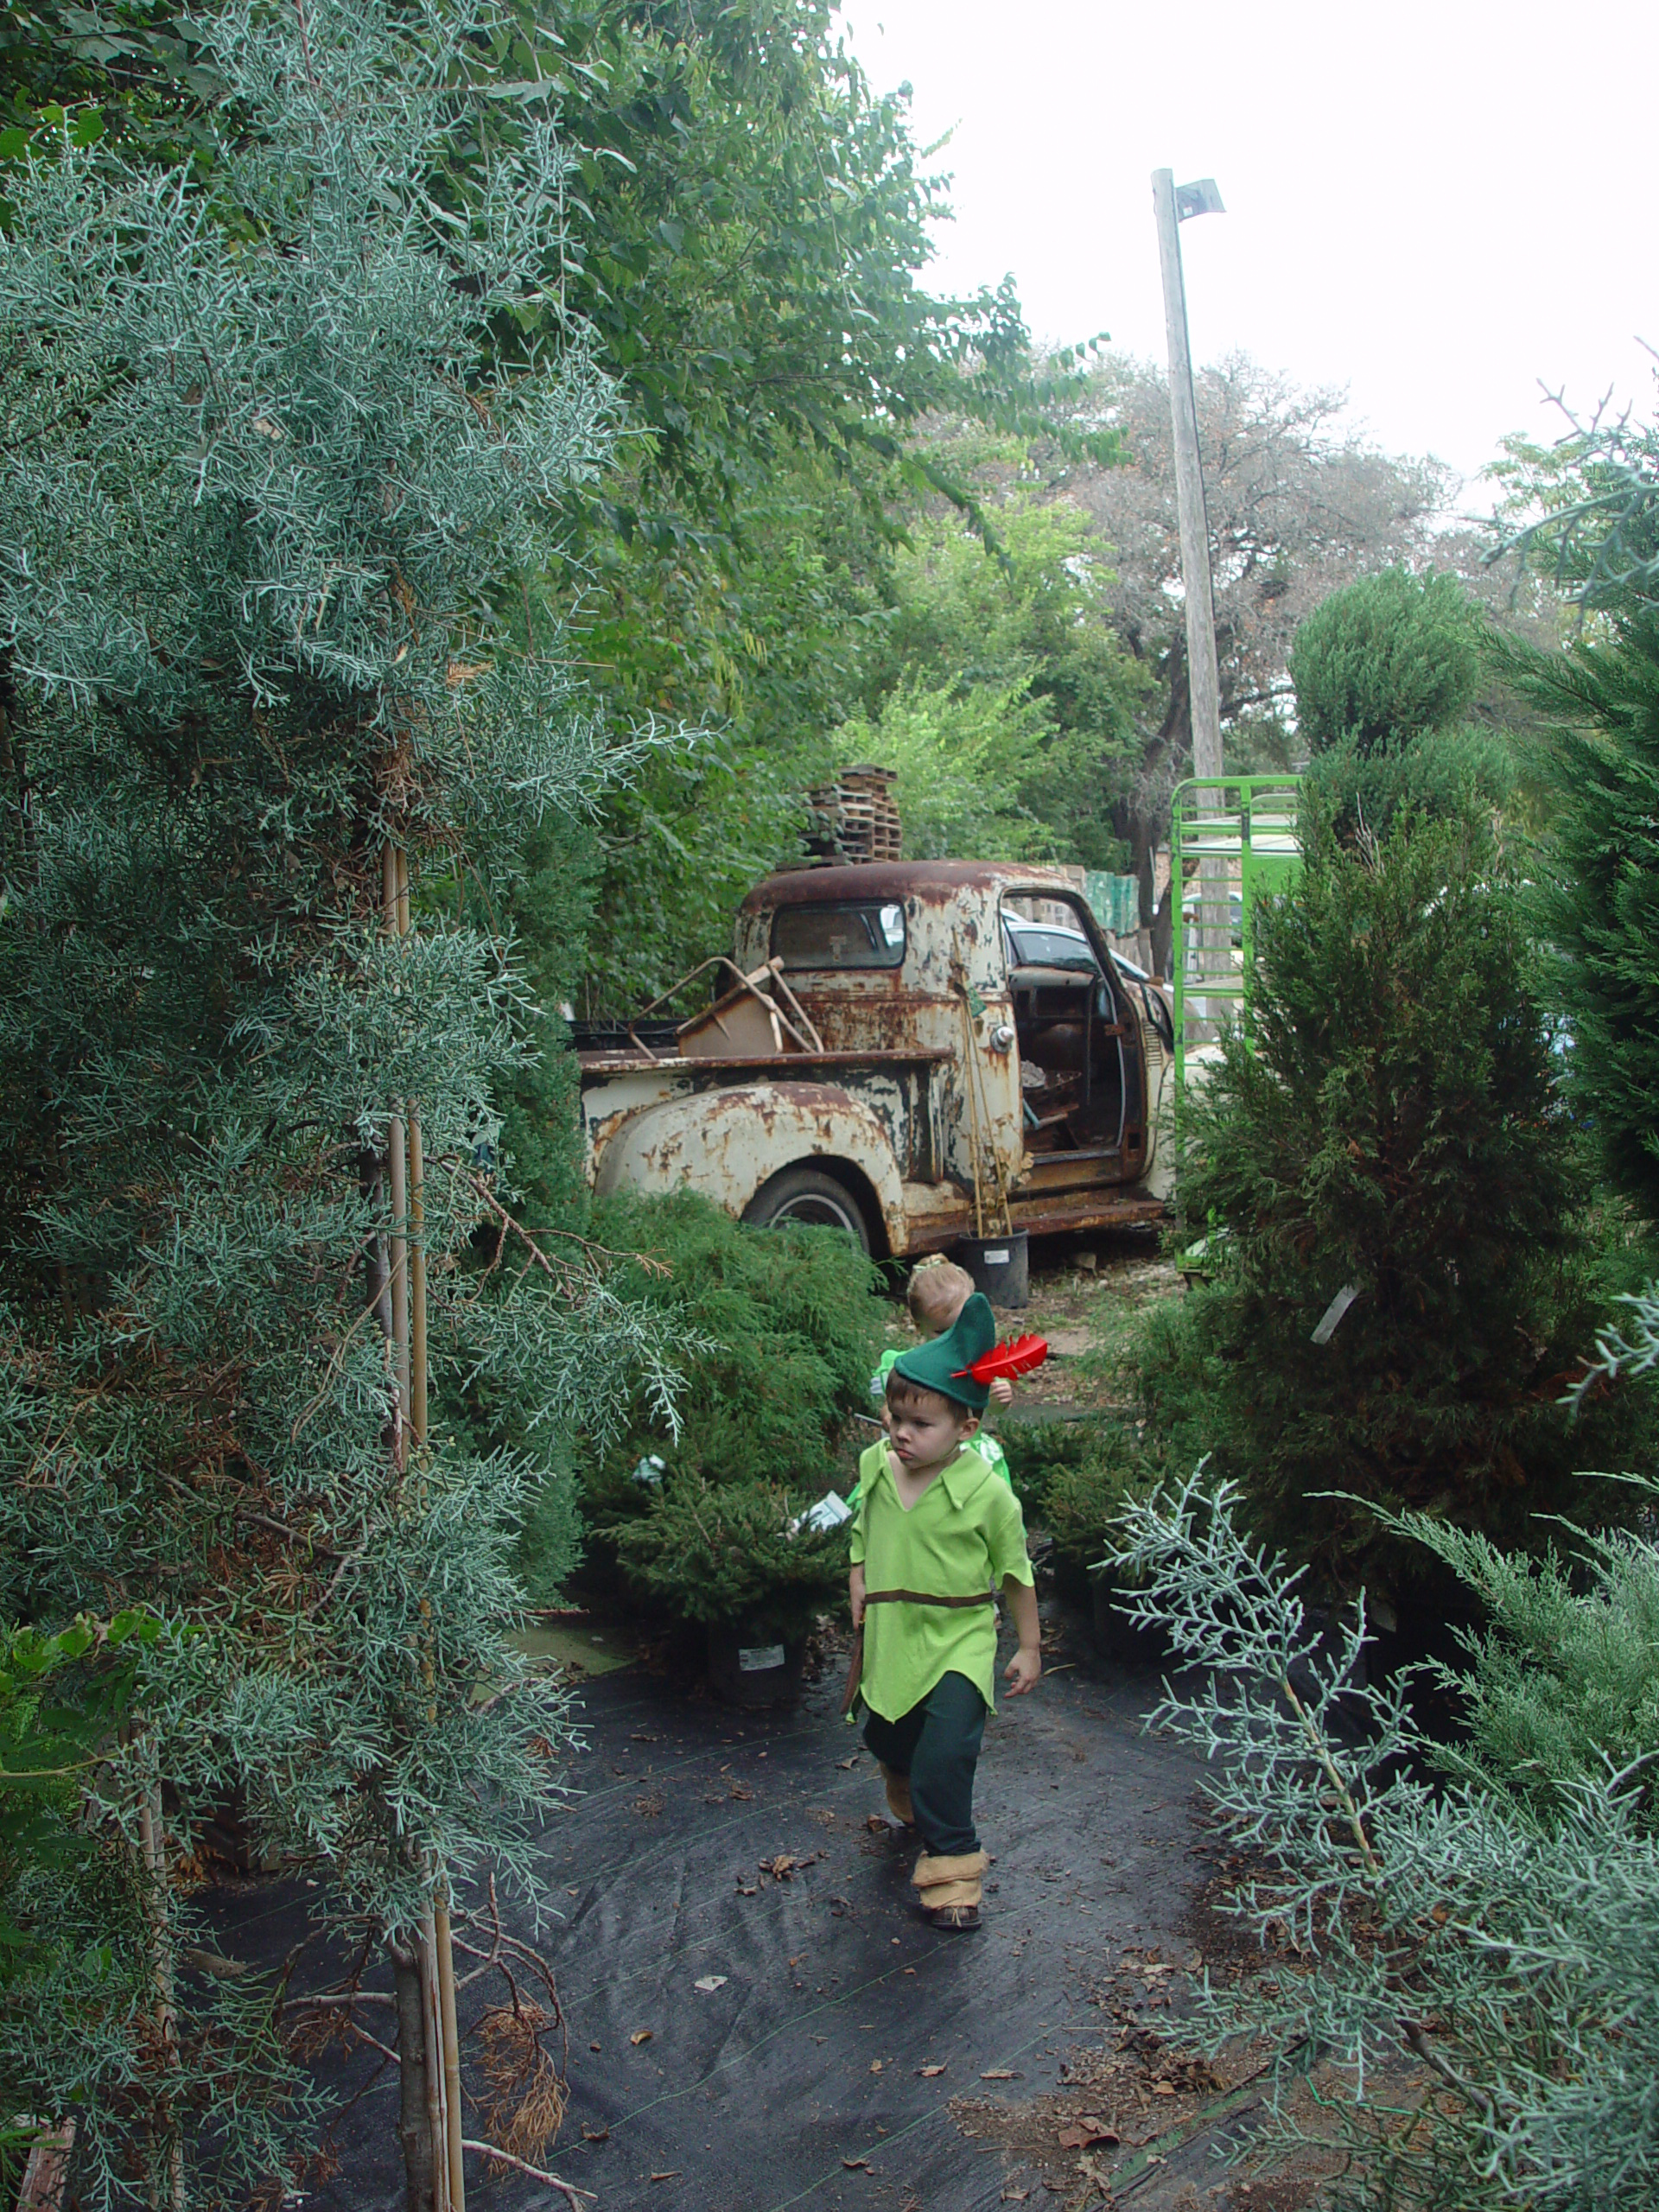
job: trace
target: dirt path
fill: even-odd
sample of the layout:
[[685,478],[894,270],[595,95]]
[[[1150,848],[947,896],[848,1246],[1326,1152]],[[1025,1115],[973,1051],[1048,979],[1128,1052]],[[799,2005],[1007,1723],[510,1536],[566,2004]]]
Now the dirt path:
[[[1130,2201],[1149,2211],[1302,2202],[1219,2190],[1213,2145],[1259,2101],[1195,2061],[1179,2026],[1188,1971],[1213,1944],[1201,1899],[1211,1874],[1191,1759],[1138,1726],[1155,1686],[1094,1660],[1079,1627],[1050,1608],[1050,1674],[1032,1699],[1004,1707],[988,1727],[979,1792],[982,1836],[994,1856],[984,1927],[969,1938],[940,1936],[911,1913],[907,1878],[913,1847],[871,1824],[880,1798],[875,1766],[839,1715],[833,1666],[792,1712],[743,1715],[631,1665],[593,1682],[585,1693],[588,1745],[571,1776],[580,1795],[540,1839],[541,1946],[554,1965],[569,2029],[569,2110],[547,2163],[610,2211],[646,2206],[669,2212],[972,2212],[1013,2202],[1082,2209]],[[340,2069],[340,2087],[365,2092],[336,2130],[337,2174],[306,2200],[329,2212],[398,2212],[395,2071],[357,2058]],[[235,1955],[277,1957],[293,1939],[299,1899],[290,1888],[245,1896],[223,1932]],[[479,2202],[524,2212],[558,2202],[537,2183],[477,2174]],[[516,1932],[534,1935],[531,1915],[515,1908]]]
[[[1310,2188],[1251,2185],[1217,2169],[1216,2148],[1261,2108],[1259,2057],[1210,2070],[1180,2027],[1191,1974],[1203,1961],[1236,1973],[1237,1948],[1204,1903],[1213,1874],[1191,1758],[1140,1728],[1157,1685],[1097,1657],[1084,1624],[1048,1599],[1044,1607],[1049,1671],[1034,1697],[1003,1707],[988,1726],[977,1808],[992,1866],[984,1927],[970,1937],[942,1936],[911,1911],[907,1874],[915,1847],[880,1826],[878,1770],[838,1708],[836,1654],[797,1708],[771,1715],[739,1713],[633,1659],[626,1636],[599,1621],[567,1624],[558,1656],[594,1661],[583,1693],[588,1742],[570,1775],[576,1796],[539,1839],[537,1915],[521,1904],[510,1918],[552,1961],[569,2025],[570,2107],[546,2163],[601,2206],[676,2212],[965,2212],[1025,2202],[1080,2212],[1132,2202],[1139,2212],[1286,2212],[1309,2201]],[[1109,1338],[1124,1314],[1176,1281],[1144,1239],[1047,1255],[1021,1322],[1048,1335],[1057,1355],[1020,1410],[1079,1416],[1110,1402]],[[334,2177],[306,2196],[325,2212],[401,2212],[395,2070],[360,2056],[339,2067],[340,2087],[359,2096],[336,2130]],[[226,1900],[225,1947],[237,1955],[276,1959],[292,1941],[303,1893],[284,1886]],[[537,2183],[477,2171],[471,2192],[480,2203],[524,2212],[561,2202]]]

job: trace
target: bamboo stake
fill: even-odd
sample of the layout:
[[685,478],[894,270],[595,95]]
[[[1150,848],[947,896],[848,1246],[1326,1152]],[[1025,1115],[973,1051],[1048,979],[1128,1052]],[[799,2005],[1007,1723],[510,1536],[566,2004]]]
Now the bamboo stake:
[[423,1910],[419,1948],[422,1984],[423,2037],[426,2048],[426,2097],[431,2148],[433,2212],[451,2212],[448,2183],[448,2129],[446,2101],[447,2065],[442,2031],[442,2010],[438,1989],[437,1950],[434,1910],[430,1904]]
[[[168,2069],[176,2069],[179,2061],[171,1934],[168,1925],[166,1887],[167,1877],[162,1809],[159,1783],[146,1783],[139,1808],[140,1843],[147,1878],[148,1910],[152,1936],[158,2037]],[[182,2133],[171,2098],[166,2100],[168,2126],[167,2202],[172,2212],[184,2212],[186,2201]]]
[[[423,1977],[427,2050],[428,2111],[431,2133],[434,2212],[464,2212],[465,2192],[460,2057],[453,1942],[446,1881],[441,1878],[422,1921]],[[423,1202],[424,1162],[421,1123],[414,1101],[407,1101],[405,1116],[392,1116],[390,1138],[393,1211],[399,1230],[396,1249],[405,1263],[394,1273],[394,1290],[403,1289],[401,1318],[397,1314],[400,1392],[411,1436],[417,1445],[425,1439],[428,1425],[428,1325]],[[389,931],[401,940],[410,933],[410,879],[407,852],[388,845],[385,880]]]
[[423,1142],[418,1111],[411,1100],[408,1117],[410,1234],[410,1419],[413,1439],[417,1446],[425,1440],[428,1426],[428,1331],[426,1255],[424,1247]]
[[981,1147],[976,1090],[973,1079],[973,1044],[969,1006],[964,994],[960,1001],[964,1039],[963,1089],[969,1112],[971,1159],[973,1166],[976,1236],[982,1241],[984,1236],[984,1213],[981,1179]]
[[[417,1106],[412,1099],[407,1103],[410,1334],[410,1417],[414,1442],[419,1444],[425,1440],[428,1427],[428,1311],[423,1197],[424,1166],[423,1135]],[[397,918],[400,937],[410,933],[410,885],[407,854],[400,849],[397,855]]]
[[[390,1119],[387,1139],[388,1187],[393,1224],[389,1242],[394,1363],[398,1415],[394,1447],[395,1464],[401,1470],[405,1461],[411,1411],[407,1217],[408,1199],[404,1122],[400,1113]],[[406,889],[400,892],[401,855],[389,840],[383,851],[383,906],[386,931],[394,937],[402,935],[401,921],[407,906]]]
[[465,2212],[465,2190],[461,2078],[454,1955],[448,1910],[448,1880],[442,1881],[433,1902],[443,2056],[448,2171],[451,2212]]

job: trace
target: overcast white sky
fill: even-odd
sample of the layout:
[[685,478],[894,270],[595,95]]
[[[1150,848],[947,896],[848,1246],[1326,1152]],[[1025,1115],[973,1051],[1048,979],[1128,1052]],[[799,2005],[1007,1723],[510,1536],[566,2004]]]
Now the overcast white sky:
[[1169,166],[1179,182],[1213,175],[1230,212],[1181,224],[1193,353],[1201,363],[1238,347],[1305,384],[1346,386],[1354,416],[1390,451],[1435,454],[1472,477],[1511,429],[1554,436],[1558,418],[1540,404],[1539,378],[1591,404],[1608,387],[1652,413],[1651,363],[1637,338],[1659,345],[1659,251],[1653,178],[1659,0],[1603,0],[1580,10],[1521,0],[1170,0],[1132,8],[1116,0],[842,0],[851,44],[879,90],[910,81],[918,137],[954,136],[937,164],[954,172],[955,223],[940,229],[931,289],[952,291],[1014,273],[1034,334],[1066,341],[1103,329],[1130,352],[1166,358],[1149,173]]

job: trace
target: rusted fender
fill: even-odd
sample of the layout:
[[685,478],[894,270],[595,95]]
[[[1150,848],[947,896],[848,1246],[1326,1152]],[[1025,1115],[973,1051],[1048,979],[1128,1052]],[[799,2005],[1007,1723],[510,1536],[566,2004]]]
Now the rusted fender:
[[708,1091],[662,1103],[630,1116],[601,1150],[595,1166],[594,1188],[601,1196],[628,1190],[658,1195],[689,1186],[740,1216],[765,1181],[784,1167],[823,1160],[843,1160],[860,1170],[874,1192],[893,1251],[904,1251],[908,1243],[901,1179],[891,1141],[872,1109],[840,1085],[780,1080]]

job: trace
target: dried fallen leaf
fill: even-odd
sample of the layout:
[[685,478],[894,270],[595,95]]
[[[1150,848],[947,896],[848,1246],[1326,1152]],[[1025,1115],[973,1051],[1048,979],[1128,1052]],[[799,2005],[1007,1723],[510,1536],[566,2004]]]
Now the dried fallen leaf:
[[737,1885],[739,1894],[747,1897],[752,1897],[758,1894],[758,1885],[744,1885],[740,1879]]
[[917,2070],[922,2078],[936,2078],[946,2071],[944,2064],[924,2065]]
[[1058,2139],[1060,2148],[1069,2151],[1083,2151],[1097,2145],[1117,2145],[1122,2139],[1116,2132],[1096,2120],[1086,2119],[1063,2127],[1059,2132]]
[[759,1862],[760,1871],[769,1875],[776,1881],[790,1879],[799,1861],[791,1854],[779,1853],[771,1859]]
[[631,2044],[635,2046],[640,2045],[652,2039],[654,2031],[648,2030],[633,2031],[630,2037]]
[[697,1993],[710,1993],[726,1986],[728,1977],[718,1974],[709,1974],[696,1980],[693,1985]]
[[869,2071],[873,2074],[878,2074],[883,2070],[884,2062],[878,2059],[871,2063]]
[[594,2130],[584,2123],[582,2128],[582,2133],[584,2139],[592,2142],[602,2142],[609,2139],[610,2131],[608,2127]]
[[1163,2080],[1155,2080],[1151,2085],[1153,2094],[1160,2096],[1174,2096],[1177,2093],[1177,2085]]
[[984,2081],[1002,2081],[1012,2080],[1015,2076],[1011,2069],[998,2069],[983,2071],[979,2078]]
[[667,2170],[660,2171],[652,2171],[650,2176],[650,2181],[653,2183],[669,2179],[681,2177],[683,2170]]
[[1006,2189],[1002,2193],[1001,2201],[1006,2202],[1025,2202],[1032,2192],[1027,2189],[1018,2190]]
[[867,1816],[866,1826],[871,1833],[880,1834],[887,1833],[888,1824],[880,1815],[872,1814]]
[[837,1767],[842,1770],[849,1770],[855,1767],[861,1763],[859,1754],[836,1763]]
[[855,2170],[860,2169],[869,2170],[869,2162],[866,2157],[849,2158],[844,2157],[842,2161],[843,2167],[849,2170]]

